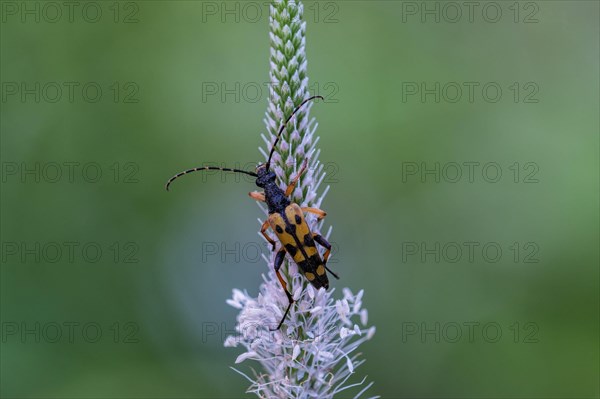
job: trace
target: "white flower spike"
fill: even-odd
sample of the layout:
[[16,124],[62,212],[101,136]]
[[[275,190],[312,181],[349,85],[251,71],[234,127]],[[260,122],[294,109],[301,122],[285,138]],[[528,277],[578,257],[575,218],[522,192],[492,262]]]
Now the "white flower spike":
[[[233,369],[251,382],[248,390],[261,398],[310,398],[329,399],[340,393],[353,388],[359,391],[354,398],[360,397],[372,384],[363,385],[367,377],[355,383],[347,382],[362,363],[356,350],[364,342],[374,337],[375,327],[367,327],[367,310],[362,307],[363,290],[354,296],[348,288],[343,289],[343,299],[335,300],[333,296],[335,288],[315,290],[299,272],[295,264],[286,260],[281,270],[295,301],[286,320],[280,330],[270,332],[269,328],[278,324],[288,304],[287,298],[273,271],[273,253],[268,260],[269,272],[264,277],[257,297],[252,297],[245,291],[235,289],[227,303],[240,311],[237,317],[236,335],[227,337],[223,345],[229,347],[242,346],[246,351],[237,357],[235,363],[258,362],[263,370],[253,370],[252,377]],[[305,24],[302,19],[303,4],[289,0],[277,0],[270,7],[270,69],[271,91],[265,121],[268,135],[263,137],[267,149],[259,151],[267,158],[281,123],[297,105],[309,97],[305,45]],[[317,124],[309,115],[313,103],[308,103],[290,122],[283,133],[272,160],[272,166],[282,189],[299,170],[304,160],[308,158],[308,168],[289,199],[301,206],[320,206],[329,187],[325,187],[320,198],[316,191],[324,178],[323,165],[318,162],[319,151],[315,147],[318,139],[313,139]],[[307,216],[307,222],[312,232],[319,232],[321,225],[313,216]],[[259,203],[266,215],[266,208]]]

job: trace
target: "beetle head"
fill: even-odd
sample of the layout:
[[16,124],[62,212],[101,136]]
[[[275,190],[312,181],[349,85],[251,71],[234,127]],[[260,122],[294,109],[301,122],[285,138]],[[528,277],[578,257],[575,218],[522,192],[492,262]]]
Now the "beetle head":
[[276,177],[275,173],[272,171],[267,169],[265,164],[261,165],[259,165],[256,169],[256,173],[258,176],[256,180],[256,184],[258,187],[265,188],[266,185],[270,183],[275,183]]

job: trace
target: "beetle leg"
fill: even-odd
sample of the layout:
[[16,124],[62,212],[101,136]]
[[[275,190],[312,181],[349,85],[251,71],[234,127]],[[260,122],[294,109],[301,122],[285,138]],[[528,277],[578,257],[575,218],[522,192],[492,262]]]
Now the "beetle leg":
[[308,161],[305,159],[302,166],[300,170],[296,176],[290,183],[287,187],[286,191],[285,192],[285,196],[288,197],[291,195],[298,181],[301,176],[305,171],[306,170]]
[[260,192],[251,192],[247,194],[252,198],[258,201],[265,202],[265,194]]
[[318,243],[320,245],[326,248],[326,250],[323,256],[323,259],[324,265],[327,271],[331,274],[337,279],[339,279],[339,276],[335,273],[330,270],[326,265],[331,252],[331,248],[332,248],[331,244],[323,237],[317,233],[313,233],[313,237],[314,241]]
[[261,233],[265,238],[272,246],[272,251],[274,252],[276,247],[276,243],[266,232],[266,230],[270,227],[268,218],[262,225],[260,231]]
[[323,219],[327,214],[326,212],[318,208],[310,207],[303,207],[301,208],[303,212],[313,213],[313,214],[317,215],[317,218],[319,221]]
[[274,269],[276,273],[278,279],[288,299],[288,306],[283,316],[276,329],[270,331],[275,331],[280,329],[289,312],[290,309],[294,301],[292,296],[287,289],[287,285],[280,274],[279,270],[285,258],[286,252],[284,248],[281,248],[277,253],[275,257],[274,264]]

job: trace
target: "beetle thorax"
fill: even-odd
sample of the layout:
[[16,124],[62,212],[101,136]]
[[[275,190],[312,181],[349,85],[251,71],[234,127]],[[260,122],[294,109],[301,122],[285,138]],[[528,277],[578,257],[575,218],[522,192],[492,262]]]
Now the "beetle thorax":
[[279,212],[280,213],[284,212],[285,208],[291,203],[279,186],[275,182],[271,182],[264,187],[265,191],[265,199],[268,207],[269,213]]

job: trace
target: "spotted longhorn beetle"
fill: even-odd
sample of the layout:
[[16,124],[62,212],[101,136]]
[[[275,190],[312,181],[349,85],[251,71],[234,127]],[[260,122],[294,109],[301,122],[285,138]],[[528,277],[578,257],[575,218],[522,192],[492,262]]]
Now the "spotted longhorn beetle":
[[[324,100],[323,96],[313,96],[303,101],[282,124],[270,151],[267,163],[258,165],[255,172],[236,169],[204,166],[190,169],[180,172],[168,180],[165,187],[168,192],[171,183],[178,178],[189,173],[205,170],[219,170],[225,172],[241,173],[256,177],[256,185],[264,190],[264,192],[250,192],[249,196],[258,201],[266,202],[268,209],[269,216],[262,225],[260,232],[272,246],[272,251],[275,252],[276,242],[265,232],[269,227],[274,230],[281,245],[275,256],[274,267],[277,277],[288,299],[288,305],[283,317],[274,331],[280,329],[294,301],[279,271],[287,252],[298,266],[306,278],[316,289],[323,288],[328,289],[329,283],[326,270],[336,278],[340,278],[326,266],[331,250],[331,245],[324,237],[319,234],[311,232],[304,218],[304,212],[314,213],[320,221],[326,216],[326,212],[314,207],[301,207],[297,204],[290,201],[288,197],[292,194],[299,179],[306,169],[307,165],[306,159],[298,173],[289,184],[285,192],[276,184],[276,174],[270,170],[271,160],[278,142],[287,124],[301,107],[308,102],[317,98]],[[326,248],[322,259],[316,247],[316,243]]]

